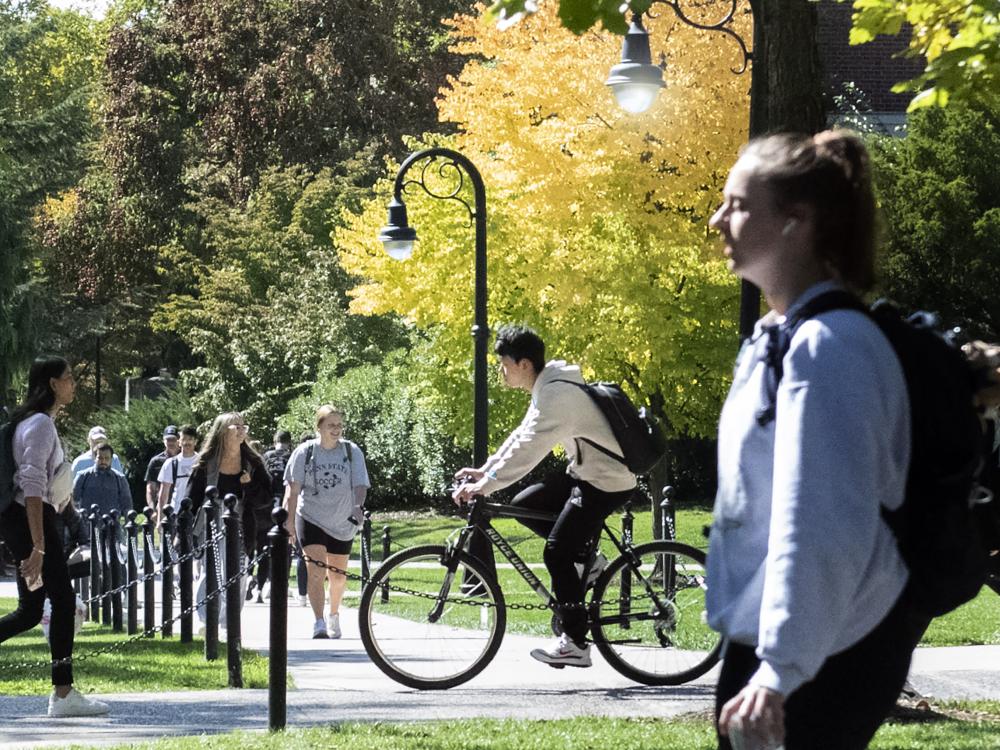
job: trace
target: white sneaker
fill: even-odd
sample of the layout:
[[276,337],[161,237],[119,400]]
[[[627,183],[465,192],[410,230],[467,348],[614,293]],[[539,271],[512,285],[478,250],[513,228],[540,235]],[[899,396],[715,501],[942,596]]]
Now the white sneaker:
[[316,620],[314,624],[312,638],[315,639],[328,639],[328,634],[326,621],[322,618]]
[[[599,550],[591,560],[589,570],[585,584],[586,589],[591,588],[599,577],[607,567],[610,562]],[[578,575],[582,578],[585,565],[582,563],[576,563],[575,565]]]
[[299,605],[303,607],[309,606],[309,601],[307,595],[299,595],[298,597]]
[[590,644],[580,647],[564,633],[550,648],[546,649],[541,648],[532,650],[530,654],[533,658],[556,668],[562,668],[566,666],[581,667],[590,667],[592,664],[590,656]]
[[327,614],[325,620],[328,637],[332,639],[338,639],[342,637],[342,633],[339,621],[339,613],[335,614]]
[[259,600],[262,596],[263,600],[269,601],[271,597],[271,584],[269,580],[262,585],[261,592],[258,594]]
[[84,696],[72,687],[65,698],[59,698],[54,690],[49,698],[48,711],[48,716],[53,718],[95,716],[106,715],[109,711],[108,704]]

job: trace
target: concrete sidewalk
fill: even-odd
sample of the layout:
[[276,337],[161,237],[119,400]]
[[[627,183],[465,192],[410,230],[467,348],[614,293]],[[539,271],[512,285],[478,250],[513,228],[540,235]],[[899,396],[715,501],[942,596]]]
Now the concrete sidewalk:
[[[335,641],[312,640],[312,611],[289,599],[289,671],[297,687],[288,692],[288,727],[344,721],[411,721],[478,717],[527,719],[560,716],[667,717],[711,708],[715,671],[694,682],[679,687],[657,688],[640,686],[615,673],[594,650],[593,668],[554,670],[530,658],[528,652],[540,640],[507,633],[499,654],[484,672],[465,685],[443,692],[414,691],[391,681],[369,661],[360,640],[355,609],[342,609],[343,638]],[[0,748],[57,747],[70,743],[107,744],[144,741],[163,736],[224,732],[235,729],[264,730],[267,726],[267,692],[263,690],[221,690],[206,692],[119,694],[98,696],[112,704],[109,718],[51,720],[45,717],[45,697],[0,697]],[[910,679],[919,691],[940,698],[996,698],[1000,693],[1000,646],[918,649]],[[267,652],[269,605],[248,603],[243,612],[243,645]],[[13,596],[12,584],[0,583],[0,596]],[[86,689],[86,667],[82,664],[78,680]]]

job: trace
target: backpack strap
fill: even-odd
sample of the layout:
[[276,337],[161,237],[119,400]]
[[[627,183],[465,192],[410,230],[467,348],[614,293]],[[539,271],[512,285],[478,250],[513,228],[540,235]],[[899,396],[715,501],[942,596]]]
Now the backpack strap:
[[[583,441],[608,457],[624,465],[626,464],[624,457],[601,445],[592,439],[583,436],[573,437],[577,444],[577,454],[580,455],[579,445],[579,441]],[[554,379],[548,382],[561,382],[568,383],[582,389],[587,393],[589,398],[593,399],[590,385],[566,379]],[[604,416],[599,407],[598,410]],[[577,462],[582,464],[582,460]]]
[[763,333],[768,336],[767,346],[762,358],[767,366],[766,375],[767,404],[758,411],[756,418],[759,425],[763,427],[775,420],[776,412],[777,389],[783,376],[783,360],[789,349],[791,341],[800,325],[807,320],[828,311],[839,309],[853,309],[870,316],[870,311],[855,295],[843,290],[833,290],[819,295],[802,305],[794,314],[782,323],[763,327]]

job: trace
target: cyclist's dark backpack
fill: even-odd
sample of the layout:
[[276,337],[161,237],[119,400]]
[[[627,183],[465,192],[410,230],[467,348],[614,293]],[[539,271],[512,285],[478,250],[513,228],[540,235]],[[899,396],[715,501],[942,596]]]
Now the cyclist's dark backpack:
[[[782,375],[782,359],[798,326],[807,319],[834,309],[854,309],[869,315],[890,342],[900,362],[907,386],[911,413],[911,456],[904,501],[895,512],[883,508],[883,516],[893,532],[910,573],[909,589],[916,609],[930,616],[943,615],[975,597],[986,580],[989,552],[980,525],[977,501],[986,502],[989,496],[978,496],[980,476],[988,450],[973,399],[977,386],[976,377],[957,344],[937,330],[937,317],[920,311],[905,319],[893,305],[880,300],[869,310],[855,297],[841,290],[818,295],[783,325],[777,352],[769,353],[768,362],[774,376],[769,382],[772,399]],[[775,417],[773,409],[758,416],[763,425]]]
[[586,392],[603,413],[621,450],[622,456],[586,437],[578,438],[606,455],[623,464],[634,474],[647,474],[666,453],[667,441],[659,425],[645,407],[638,409],[617,384],[604,382],[586,384],[564,379],[555,379],[550,382],[565,382],[578,386]]

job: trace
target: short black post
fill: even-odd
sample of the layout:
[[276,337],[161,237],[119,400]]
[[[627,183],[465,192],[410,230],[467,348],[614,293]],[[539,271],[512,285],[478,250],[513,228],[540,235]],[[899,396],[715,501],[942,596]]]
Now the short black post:
[[110,514],[104,516],[108,531],[107,539],[111,586],[113,592],[111,596],[112,618],[112,632],[120,632],[124,631],[122,593],[121,588],[123,583],[122,566],[119,549],[119,536],[120,518],[118,509],[113,509]]
[[172,542],[174,527],[173,507],[165,505],[160,523],[161,537],[161,557],[160,561],[161,573],[161,610],[162,638],[169,638],[173,636],[173,600],[174,578],[174,562],[172,552]]
[[215,501],[218,495],[216,487],[212,485],[206,489],[202,510],[205,520],[206,539],[208,546],[205,551],[206,594],[205,611],[205,633],[204,652],[206,661],[213,661],[218,658],[219,602],[219,570],[218,547],[215,538],[218,528],[217,507]]
[[98,506],[93,504],[87,517],[90,524],[90,540],[91,550],[90,567],[91,595],[93,599],[90,603],[90,620],[98,623],[100,616],[102,586],[101,563],[102,558],[101,549],[102,540],[101,531],[101,520]]
[[[619,603],[620,614],[622,615],[620,626],[624,629],[630,629],[630,621],[627,615],[631,606],[631,571],[627,566],[622,569]],[[624,507],[622,519],[622,543],[631,546],[633,539],[633,516],[631,510],[631,502],[627,502]]]
[[112,548],[109,542],[110,530],[110,515],[104,514],[100,516],[101,554],[102,566],[101,577],[102,582],[101,617],[101,624],[108,626],[112,624],[112,606],[111,597],[109,593],[113,587],[111,558]]
[[662,493],[663,499],[660,504],[661,516],[661,526],[663,539],[670,541],[676,539],[675,513],[673,501],[675,491],[673,487],[668,485],[663,488]]
[[193,642],[193,561],[190,557],[192,550],[192,534],[193,517],[190,498],[185,498],[181,501],[178,517],[179,555],[182,561],[179,568],[180,607],[181,611],[180,628],[180,642],[185,643]]
[[285,527],[288,516],[287,510],[278,506],[271,514],[275,524],[268,534],[270,545],[271,576],[269,667],[269,729],[273,731],[285,729],[286,724],[287,692],[287,602],[289,566],[289,534]]
[[223,518],[226,533],[225,544],[225,579],[227,583],[226,596],[227,660],[228,674],[228,686],[234,688],[243,688],[241,653],[241,607],[243,602],[242,581],[239,577],[234,581],[229,580],[240,571],[242,539],[240,531],[241,523],[237,507],[237,496],[231,493],[224,498],[225,510]]
[[138,631],[138,564],[136,552],[137,529],[136,518],[138,513],[134,510],[129,510],[125,527],[127,548],[126,553],[126,581],[128,586],[127,593],[126,632],[130,635],[135,635]]
[[[390,556],[391,536],[390,527],[387,525],[383,527],[382,544],[382,563]],[[389,595],[388,580],[386,579],[382,584],[380,596],[382,602],[385,603],[389,601]]]
[[372,525],[370,512],[366,510],[364,513],[364,518],[361,533],[361,566],[362,588],[366,587],[370,578],[371,544],[371,529]]
[[144,632],[151,637],[156,625],[155,618],[155,561],[153,554],[155,524],[154,519],[155,509],[147,507],[144,511],[145,520],[143,526],[143,559],[144,593],[143,597],[144,605]]
[[[663,533],[665,540],[676,540],[675,509],[673,501],[674,495],[674,487],[667,485],[662,490],[663,499],[660,505]],[[660,572],[662,576],[664,590],[671,593],[674,589],[676,570],[674,562],[677,558],[673,555],[665,555],[663,560],[659,561],[661,568]]]

